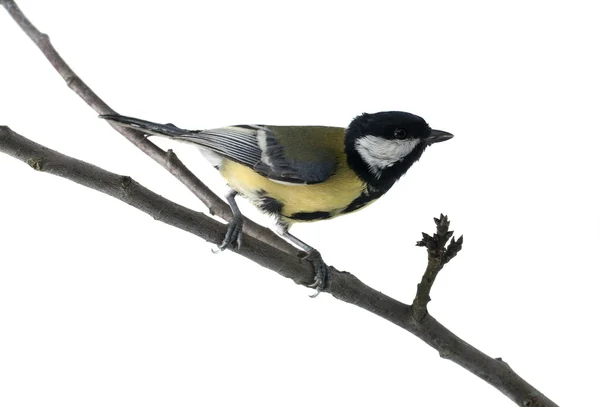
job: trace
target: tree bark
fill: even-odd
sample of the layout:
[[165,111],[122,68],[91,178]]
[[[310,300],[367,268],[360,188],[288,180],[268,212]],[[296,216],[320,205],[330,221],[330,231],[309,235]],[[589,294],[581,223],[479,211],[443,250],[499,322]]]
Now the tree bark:
[[[436,350],[442,358],[451,360],[495,387],[520,407],[553,407],[557,405],[520,377],[503,360],[489,357],[452,333],[427,312],[429,293],[438,271],[461,249],[462,237],[446,246],[449,237],[447,227],[440,229],[440,223],[445,217],[436,218],[437,232],[433,237],[424,235],[420,245],[427,247],[429,263],[412,305],[402,303],[364,284],[352,274],[331,268],[331,286],[324,291],[343,301],[360,307],[393,323],[414,334]],[[24,162],[36,170],[63,177],[116,198],[150,215],[155,219],[198,236],[214,244],[221,243],[227,226],[209,217],[168,200],[141,185],[129,177],[112,173],[90,164],[62,154],[27,139],[5,126],[0,126],[0,151]],[[310,262],[299,257],[295,248],[268,229],[246,219],[244,225],[244,245],[233,251],[299,284],[307,286],[314,281],[314,272]],[[114,125],[117,131],[167,170],[194,193],[209,209],[211,213],[229,221],[232,216],[228,205],[211,191],[181,163],[172,151],[164,151],[138,132]],[[13,0],[0,0],[1,4],[38,47],[72,90],[99,114],[116,113],[96,95],[66,63],[51,44],[48,36],[40,32],[26,17]]]
[[[515,373],[510,366],[499,358],[495,359],[486,355],[455,335],[427,312],[417,318],[411,306],[398,301],[366,285],[353,275],[331,267],[331,286],[326,290],[336,298],[364,309],[391,322],[415,335],[437,351],[442,358],[451,360],[495,387],[518,405],[526,407],[553,407],[557,405]],[[203,214],[191,210],[166,199],[144,187],[129,177],[112,173],[90,164],[59,153],[18,135],[6,126],[0,126],[0,151],[24,162],[36,170],[63,177],[116,198],[152,216],[157,220],[194,234],[212,243],[220,243],[227,227]],[[262,241],[246,235],[242,247],[233,251],[306,287],[314,281],[314,272],[309,262],[298,257],[280,250]],[[426,310],[426,303],[422,306]]]

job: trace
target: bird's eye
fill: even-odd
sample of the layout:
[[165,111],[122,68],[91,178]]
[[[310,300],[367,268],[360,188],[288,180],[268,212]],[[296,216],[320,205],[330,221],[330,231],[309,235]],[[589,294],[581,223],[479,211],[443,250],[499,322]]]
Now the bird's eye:
[[405,138],[407,135],[406,131],[403,129],[399,128],[394,131],[394,137],[401,139]]

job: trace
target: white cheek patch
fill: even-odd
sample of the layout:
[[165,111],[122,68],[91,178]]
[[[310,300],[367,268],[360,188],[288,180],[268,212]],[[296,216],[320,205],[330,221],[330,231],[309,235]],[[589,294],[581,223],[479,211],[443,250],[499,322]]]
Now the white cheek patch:
[[381,176],[382,170],[389,167],[402,160],[413,151],[416,146],[420,143],[420,139],[415,139],[397,140],[399,139],[390,140],[371,135],[366,135],[356,140],[355,147],[357,151],[373,175],[378,178]]

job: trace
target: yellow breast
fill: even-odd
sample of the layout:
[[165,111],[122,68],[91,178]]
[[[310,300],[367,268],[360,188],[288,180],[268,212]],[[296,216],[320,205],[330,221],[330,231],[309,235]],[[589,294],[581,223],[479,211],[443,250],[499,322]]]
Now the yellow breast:
[[242,194],[259,206],[264,196],[273,198],[282,204],[281,215],[289,222],[299,221],[303,219],[288,219],[293,215],[298,213],[329,212],[332,217],[337,215],[344,209],[366,189],[366,185],[348,166],[342,159],[334,174],[323,183],[307,185],[286,184],[273,181],[257,173],[250,168],[241,164],[225,159],[220,168],[220,172],[231,188]]

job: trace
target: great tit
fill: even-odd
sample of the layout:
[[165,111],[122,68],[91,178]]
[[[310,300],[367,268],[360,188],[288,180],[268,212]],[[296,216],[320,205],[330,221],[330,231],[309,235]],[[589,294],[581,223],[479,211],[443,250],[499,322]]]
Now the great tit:
[[311,286],[319,292],[324,289],[329,280],[328,269],[318,251],[289,233],[290,226],[296,222],[309,222],[328,219],[362,209],[382,196],[418,160],[429,145],[450,139],[454,136],[447,132],[433,129],[420,117],[406,112],[390,111],[371,114],[365,113],[353,119],[347,128],[319,126],[238,125],[207,130],[184,130],[172,124],[159,124],[125,116],[109,114],[101,117],[117,124],[139,130],[149,135],[156,135],[196,145],[232,188],[226,197],[233,214],[233,220],[229,223],[226,236],[218,247],[221,251],[233,245],[241,245],[243,217],[234,199],[237,194],[243,195],[262,211],[276,217],[277,233],[308,253],[315,270],[315,281]]

